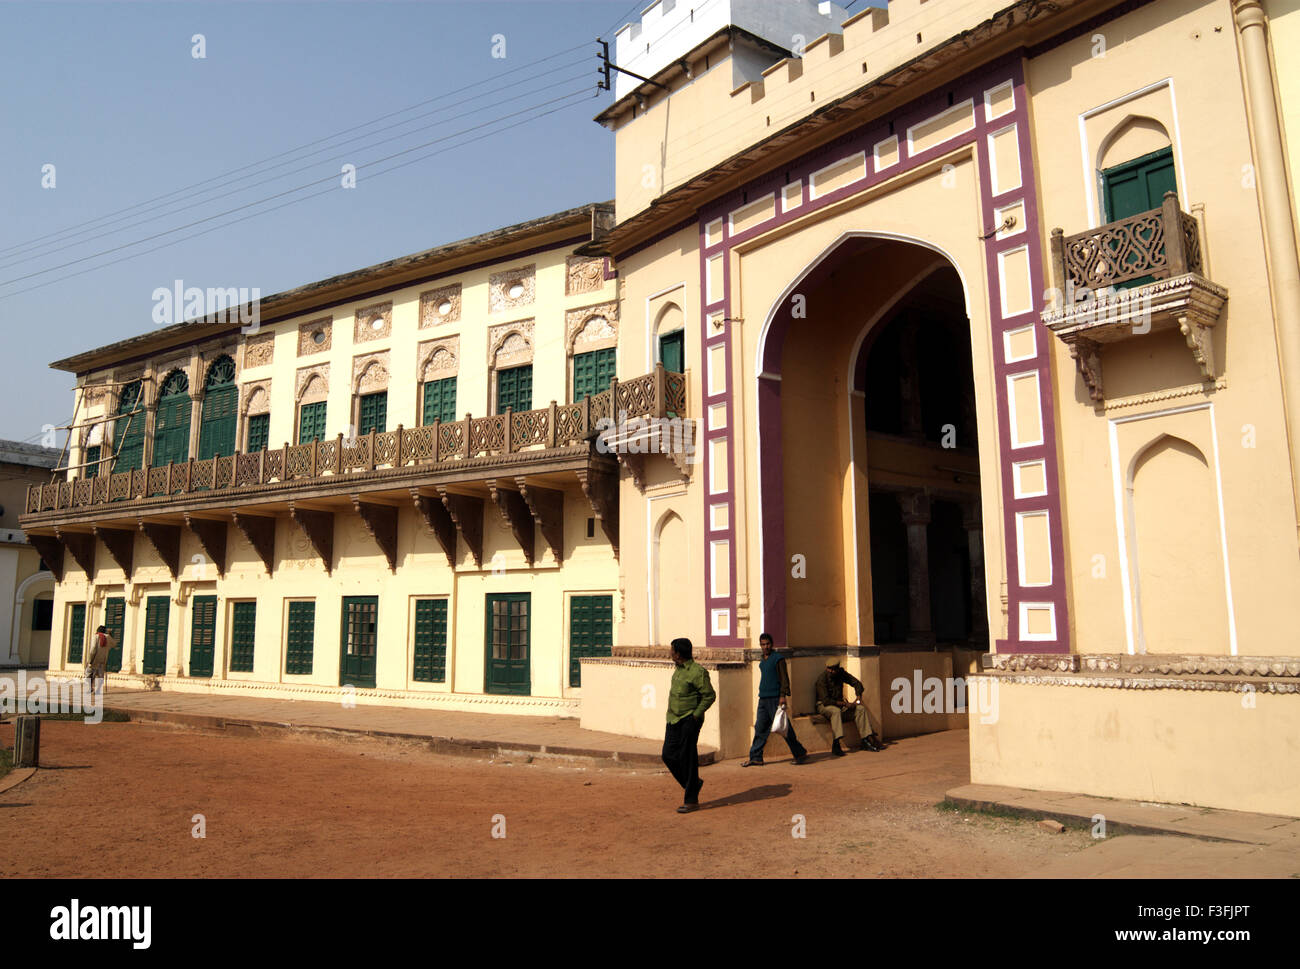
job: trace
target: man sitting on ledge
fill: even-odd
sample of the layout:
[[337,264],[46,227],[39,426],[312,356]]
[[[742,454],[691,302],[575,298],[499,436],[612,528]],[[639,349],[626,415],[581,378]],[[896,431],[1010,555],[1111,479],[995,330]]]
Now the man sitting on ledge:
[[[863,684],[841,667],[840,659],[836,658],[829,661],[824,672],[820,675],[816,683],[816,708],[818,713],[826,717],[830,723],[834,739],[831,752],[834,756],[843,756],[845,752],[841,747],[843,712],[851,707],[859,735],[862,739],[861,749],[874,752],[883,751],[883,745],[877,735],[870,730],[867,708],[862,702]],[[853,687],[857,695],[856,699],[852,704],[845,700],[842,686],[846,683]]]

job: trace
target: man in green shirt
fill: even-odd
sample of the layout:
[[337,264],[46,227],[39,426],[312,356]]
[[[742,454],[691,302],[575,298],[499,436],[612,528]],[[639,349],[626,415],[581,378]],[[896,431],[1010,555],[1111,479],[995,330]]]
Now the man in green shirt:
[[672,679],[668,703],[667,724],[662,754],[663,761],[684,791],[684,803],[677,808],[678,813],[687,813],[698,810],[698,797],[703,781],[699,778],[697,743],[705,712],[717,698],[706,669],[693,661],[693,648],[689,639],[679,638],[671,642],[671,655],[676,667]]

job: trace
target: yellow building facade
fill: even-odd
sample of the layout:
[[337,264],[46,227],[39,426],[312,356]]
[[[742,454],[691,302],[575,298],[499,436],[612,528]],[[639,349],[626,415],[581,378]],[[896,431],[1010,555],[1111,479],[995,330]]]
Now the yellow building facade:
[[[671,638],[689,635],[720,693],[702,738],[732,757],[749,748],[761,630],[791,651],[796,710],[810,712],[813,677],[833,657],[864,682],[873,726],[891,737],[969,724],[974,782],[1300,815],[1300,650],[1294,642],[1300,579],[1300,267],[1296,255],[1297,78],[1279,52],[1300,27],[1292,0],[895,1],[850,15],[833,5],[752,0],[693,7],[661,0],[615,38],[614,61],[651,81],[621,81],[599,121],[616,134],[616,206],[563,215],[455,246],[264,300],[259,333],[189,325],[56,364],[77,373],[83,413],[125,415],[115,389],[143,379],[145,438],[182,453],[158,391],[177,370],[197,387],[218,355],[230,358],[241,406],[230,496],[221,457],[204,457],[201,404],[193,402],[184,464],[31,490],[24,525],[48,563],[62,553],[53,638],[63,645],[78,602],[94,617],[115,597],[131,608],[127,668],[142,676],[150,600],[169,596],[164,687],[336,695],[350,685],[359,700],[580,715],[584,726],[649,737],[662,734]],[[531,354],[540,398],[563,402],[517,424],[446,421],[466,435],[428,453],[368,427],[379,380],[390,394],[388,426],[422,427],[427,366],[439,340],[466,388],[456,410],[494,415]],[[379,592],[375,685],[349,667],[350,600]],[[216,595],[212,676],[188,676],[193,602]],[[290,675],[292,603],[317,598],[316,667]],[[428,657],[428,598],[446,599],[445,682],[413,679]],[[524,592],[533,621],[526,674],[497,646]],[[302,448],[303,408],[323,401],[334,448]],[[252,671],[231,642],[257,600]],[[250,449],[248,419],[264,411],[278,446]],[[457,286],[460,320],[423,324]],[[65,649],[51,649],[51,668],[75,669]]]

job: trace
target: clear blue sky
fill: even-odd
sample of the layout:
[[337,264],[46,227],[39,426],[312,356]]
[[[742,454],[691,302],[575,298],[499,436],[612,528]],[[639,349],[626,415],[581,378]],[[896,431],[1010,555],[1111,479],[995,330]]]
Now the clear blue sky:
[[[324,188],[316,188],[0,288],[6,370],[0,438],[38,442],[44,425],[70,421],[73,376],[48,369],[48,362],[152,329],[153,291],[178,279],[199,287],[260,287],[262,295],[613,195],[613,135],[590,120],[610,99],[596,96],[595,36],[607,38],[646,4],[618,0],[507,2],[428,2],[398,3],[0,3],[0,253],[0,283],[134,241],[330,175],[336,187],[343,162],[358,164],[500,118],[498,123],[374,166],[377,170],[556,107],[504,118],[570,92],[586,90],[552,114],[377,177],[360,168],[355,190],[332,189],[318,197],[200,235],[216,225]],[[164,206],[135,209],[78,236],[30,242],[430,99],[439,100],[364,129],[361,134],[437,109],[436,113],[277,169],[215,190],[174,195]],[[577,51],[513,74],[506,72],[580,44]],[[206,202],[133,227],[133,223],[197,200]],[[454,107],[447,104],[509,84],[509,89]],[[83,269],[160,246],[115,265],[78,275]],[[205,58],[192,57],[194,34],[204,34]],[[54,165],[55,188],[41,187],[45,165]],[[505,36],[505,58],[492,57],[497,34]],[[488,82],[458,94],[448,93],[475,82]]]

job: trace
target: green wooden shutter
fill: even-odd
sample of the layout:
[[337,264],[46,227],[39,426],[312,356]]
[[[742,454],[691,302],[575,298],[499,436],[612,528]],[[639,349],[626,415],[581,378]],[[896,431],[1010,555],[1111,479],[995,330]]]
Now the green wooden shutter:
[[387,392],[381,392],[362,396],[359,402],[359,422],[358,435],[369,434],[372,430],[377,433],[386,432],[386,410]]
[[307,675],[313,672],[315,601],[296,601],[289,603],[286,661],[286,673],[292,675]]
[[170,596],[152,596],[147,599],[146,610],[145,635],[141,669],[142,673],[148,675],[164,675],[167,652],[167,640],[170,600]]
[[1165,192],[1176,191],[1176,179],[1172,148],[1166,148],[1102,171],[1102,176],[1108,221],[1116,221],[1161,207]]
[[599,393],[609,388],[610,382],[616,372],[616,361],[615,348],[611,347],[595,351],[575,355],[573,359],[574,374],[573,387],[573,402],[580,402],[584,397]]
[[203,596],[193,598],[190,655],[190,677],[209,678],[213,675],[214,663],[216,613],[218,600],[216,596]]
[[106,631],[113,641],[113,645],[109,652],[106,667],[107,672],[120,672],[122,667],[124,625],[125,599],[118,597],[106,599],[104,623]]
[[113,444],[117,455],[112,471],[117,472],[140,469],[143,465],[143,455],[145,435],[145,413],[141,405],[142,384],[138,381],[124,387],[119,398],[118,415],[124,415],[115,420]]
[[260,414],[248,417],[248,428],[246,453],[253,454],[269,448],[269,428],[270,414]]
[[532,365],[497,371],[497,404],[496,413],[502,414],[509,408],[518,411],[531,409],[531,389]]
[[95,478],[98,474],[101,450],[100,446],[86,447],[83,459],[82,478]]
[[299,444],[323,440],[325,435],[326,401],[301,405],[300,411]]
[[206,460],[216,456],[227,456],[234,453],[237,421],[237,388],[231,384],[209,391],[205,396],[203,403],[198,460]]
[[189,457],[189,439],[192,403],[188,390],[188,380],[182,372],[175,371],[164,382],[156,410],[154,446],[151,466],[160,467],[172,463],[185,463]]
[[253,672],[256,619],[256,603],[248,601],[233,603],[230,669],[233,672]]
[[85,637],[86,606],[82,604],[73,604],[70,611],[67,662],[72,663],[82,663]]
[[445,682],[446,666],[447,599],[423,599],[416,602],[413,680],[420,682]]
[[435,421],[450,422],[455,420],[457,377],[449,377],[444,379],[426,382],[424,386],[424,395],[422,421],[423,425],[430,425]]
[[684,330],[677,330],[660,336],[660,359],[666,371],[677,373],[684,373]]
[[606,595],[590,596],[572,596],[570,600],[570,687],[581,687],[581,673],[580,660],[585,657],[612,656],[612,596]]

